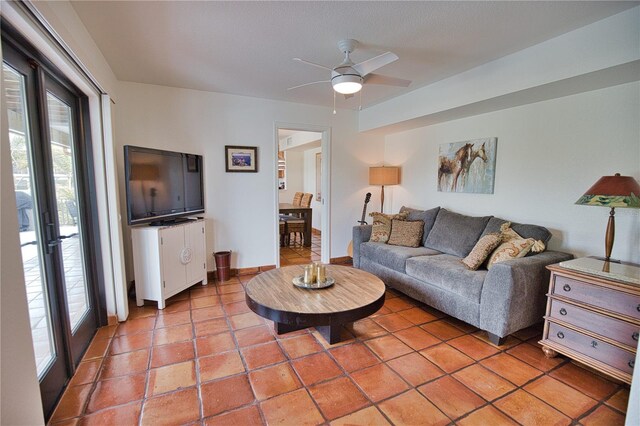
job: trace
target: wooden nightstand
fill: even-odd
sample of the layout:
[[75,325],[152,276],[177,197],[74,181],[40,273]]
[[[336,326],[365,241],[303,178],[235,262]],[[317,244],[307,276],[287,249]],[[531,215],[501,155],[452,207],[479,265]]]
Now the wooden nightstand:
[[[560,353],[576,360],[590,367],[627,383],[631,383],[640,329],[640,266],[631,264],[610,264],[605,266],[605,262],[594,258],[581,258],[547,267],[551,274],[543,337],[540,342],[547,357],[553,357]],[[608,272],[601,272],[608,268]]]

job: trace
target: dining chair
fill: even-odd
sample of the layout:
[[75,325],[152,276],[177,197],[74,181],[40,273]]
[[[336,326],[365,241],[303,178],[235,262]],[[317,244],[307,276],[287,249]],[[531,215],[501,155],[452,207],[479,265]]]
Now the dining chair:
[[304,240],[305,220],[303,219],[287,219],[286,222],[286,228],[285,232],[286,232],[285,244],[291,245],[291,235],[293,232],[293,243],[296,243],[298,233],[300,236],[300,245],[304,244]]
[[294,195],[294,197],[292,203],[293,206],[301,206],[301,202],[304,194],[301,192],[296,192]]
[[304,193],[302,196],[300,205],[303,207],[307,207],[307,208],[311,206],[311,202],[313,198],[313,194],[309,193]]

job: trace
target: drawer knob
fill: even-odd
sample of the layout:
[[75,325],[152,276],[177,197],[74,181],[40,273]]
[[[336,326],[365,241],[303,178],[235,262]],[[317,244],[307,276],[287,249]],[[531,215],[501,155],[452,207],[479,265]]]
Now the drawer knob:
[[560,312],[560,314],[564,316],[567,315],[567,312],[565,308],[561,308],[559,312]]
[[558,331],[557,336],[559,339],[563,339],[564,338],[564,334],[563,332],[559,332]]
[[[563,287],[563,290],[567,292],[568,292],[572,289],[571,288],[569,284],[565,284]],[[640,309],[640,304],[638,307],[639,311]]]
[[639,311],[640,313],[640,304],[638,304],[637,307],[637,311]]
[[634,332],[632,336],[632,339],[636,341],[638,341],[639,337],[639,332]]
[[631,368],[634,368],[635,364],[635,360],[631,360],[628,362],[628,366]]
[[596,348],[597,348],[598,344],[598,342],[594,340],[594,341],[591,342],[591,347]]

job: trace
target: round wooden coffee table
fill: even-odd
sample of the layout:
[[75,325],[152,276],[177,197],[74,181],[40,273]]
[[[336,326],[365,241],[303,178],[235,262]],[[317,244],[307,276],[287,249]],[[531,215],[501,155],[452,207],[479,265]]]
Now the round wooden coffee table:
[[273,321],[276,333],[281,334],[309,327],[315,327],[331,345],[340,341],[340,330],[342,326],[373,314],[382,307],[385,297],[385,285],[379,278],[367,272],[351,267],[332,265],[326,265],[327,276],[335,279],[335,285],[324,289],[308,289],[300,288],[292,284],[293,278],[303,274],[303,266],[295,265],[271,270],[260,274],[249,281],[246,286],[246,301],[251,310],[257,314]]

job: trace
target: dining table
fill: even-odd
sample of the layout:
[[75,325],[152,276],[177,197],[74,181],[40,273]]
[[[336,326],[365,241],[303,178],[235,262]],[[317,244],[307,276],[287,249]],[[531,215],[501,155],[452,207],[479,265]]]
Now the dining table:
[[290,203],[279,203],[279,214],[291,214],[300,215],[300,218],[305,221],[304,230],[304,239],[303,246],[307,247],[311,247],[312,223],[312,208],[308,207],[296,206]]

